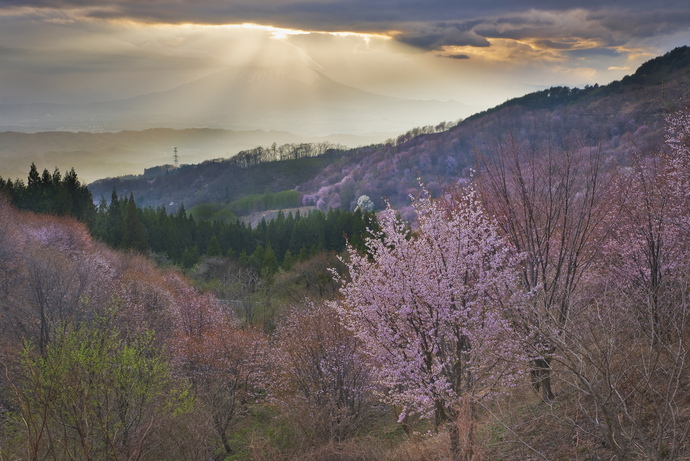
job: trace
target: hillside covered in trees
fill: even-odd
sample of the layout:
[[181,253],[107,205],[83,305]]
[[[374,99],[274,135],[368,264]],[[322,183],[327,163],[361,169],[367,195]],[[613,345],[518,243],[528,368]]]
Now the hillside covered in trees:
[[690,84],[690,47],[681,47],[644,64],[632,75],[607,85],[575,89],[561,87],[548,89],[517,98],[459,123],[418,128],[380,145],[372,145],[354,149],[318,149],[306,154],[293,149],[293,154],[279,154],[273,146],[241,152],[236,158],[184,166],[161,177],[145,177],[97,181],[89,186],[96,197],[109,197],[114,187],[122,195],[133,194],[138,204],[169,207],[171,203],[176,207],[182,202],[189,208],[200,203],[229,203],[248,193],[259,194],[293,189],[301,192],[303,204],[317,206],[324,211],[330,208],[354,209],[358,196],[369,195],[378,209],[384,208],[384,197],[398,207],[409,205],[409,195],[417,190],[419,177],[434,194],[477,166],[477,155],[489,151],[497,138],[523,140],[538,144],[563,145],[573,142],[594,146],[607,155],[620,160],[632,149],[643,152],[661,144],[665,116],[687,103],[687,89]]
[[[236,219],[232,213],[220,221],[218,212],[206,212],[207,207],[199,205],[188,214],[182,204],[175,213],[168,213],[164,207],[139,207],[133,197],[121,197],[113,190],[108,203],[103,198],[96,207],[89,189],[81,183],[73,169],[63,177],[57,169],[51,174],[46,168],[41,175],[32,163],[26,182],[0,179],[0,193],[5,193],[16,207],[34,212],[73,217],[85,223],[94,238],[116,249],[133,250],[143,254],[151,252],[172,263],[188,269],[198,263],[202,256],[236,256],[243,265],[273,274],[282,266],[289,267],[298,260],[302,261],[315,254],[326,251],[343,252],[347,241],[360,246],[367,228],[372,226],[374,216],[359,209],[352,212],[332,208],[327,213],[317,210],[304,213],[278,212],[273,220],[262,219],[253,227]],[[293,194],[263,194],[255,197],[247,196],[235,204],[234,211],[251,210],[253,206],[288,208]]]
[[[108,246],[92,238],[86,223],[124,208],[121,218],[146,215],[132,200],[113,196],[109,205],[77,220],[72,207],[58,216],[16,210],[5,197],[0,203],[0,262],[3,329],[0,335],[0,358],[7,372],[0,384],[0,455],[8,459],[295,459],[450,460],[475,459],[685,459],[690,452],[689,384],[690,312],[687,295],[690,281],[690,112],[687,108],[667,118],[664,141],[647,155],[632,151],[620,162],[592,147],[576,143],[536,148],[527,141],[499,143],[491,154],[479,158],[477,176],[436,199],[423,187],[413,201],[414,223],[402,222],[396,209],[387,207],[350,246],[310,251],[290,264],[268,265],[267,251],[255,250],[250,256],[220,251],[219,236],[192,267],[174,267],[154,248],[128,247],[124,234]],[[171,215],[159,209],[159,222],[182,235],[196,222],[181,210]],[[293,226],[321,221],[325,226],[331,217],[317,212],[305,218],[292,217]],[[262,232],[284,232],[274,221],[267,223]],[[63,186],[49,174],[45,174],[46,188]],[[128,231],[138,226],[107,224],[106,229]],[[346,229],[348,212],[332,215]]]

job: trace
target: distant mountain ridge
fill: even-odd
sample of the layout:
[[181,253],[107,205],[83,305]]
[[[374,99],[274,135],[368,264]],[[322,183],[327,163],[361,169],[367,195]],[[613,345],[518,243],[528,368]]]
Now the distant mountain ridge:
[[401,132],[412,126],[459,119],[470,114],[468,107],[456,102],[409,100],[374,94],[336,82],[305,64],[293,62],[277,66],[260,65],[228,69],[179,86],[173,89],[116,101],[76,105],[52,104],[0,105],[0,131],[106,131],[137,130],[162,127],[178,129],[204,127],[247,131],[257,129],[292,132],[304,136],[323,136],[340,133],[359,134],[374,131]]
[[690,86],[690,48],[680,47],[643,65],[633,75],[608,85],[574,89],[560,87],[529,94],[474,116],[443,132],[403,136],[394,142],[341,151],[330,151],[321,157],[270,163],[244,168],[229,161],[208,162],[178,170],[167,176],[148,181],[144,179],[98,181],[90,186],[95,195],[109,194],[114,186],[121,193],[133,193],[139,204],[156,206],[185,203],[188,207],[200,203],[232,201],[243,194],[295,189],[303,193],[303,205],[315,205],[321,208],[335,207],[352,208],[360,195],[368,194],[378,207],[382,207],[384,197],[397,206],[404,207],[410,194],[419,191],[419,178],[435,193],[465,176],[474,165],[477,153],[488,152],[497,139],[512,136],[538,144],[542,142],[563,145],[577,136],[579,141],[614,158],[624,158],[632,149],[641,152],[661,146],[666,115],[690,103],[687,90]]
[[100,178],[122,176],[139,173],[145,169],[173,161],[173,147],[177,147],[181,164],[199,163],[207,159],[232,157],[239,151],[252,148],[258,145],[314,142],[327,142],[349,146],[365,145],[388,138],[389,134],[381,133],[372,133],[360,135],[335,135],[323,138],[317,137],[308,138],[281,131],[266,131],[262,130],[240,131],[213,129],[189,129],[177,130],[165,128],[156,128],[147,130],[98,133],[53,131],[36,133],[0,132],[0,176],[13,179],[25,177],[30,162],[34,161],[38,167],[51,169],[57,167],[64,171],[76,165],[81,178],[89,182]]

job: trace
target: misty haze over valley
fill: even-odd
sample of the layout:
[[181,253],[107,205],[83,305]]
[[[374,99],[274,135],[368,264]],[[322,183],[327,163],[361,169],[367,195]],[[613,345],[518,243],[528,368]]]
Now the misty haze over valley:
[[99,178],[142,173],[143,169],[171,162],[173,146],[179,148],[183,163],[198,163],[205,160],[230,157],[242,150],[274,143],[329,142],[350,147],[382,142],[395,137],[415,126],[434,125],[444,121],[455,121],[470,114],[468,108],[456,102],[408,100],[374,94],[338,83],[296,60],[289,63],[228,69],[163,92],[147,94],[124,100],[84,104],[0,104],[0,155],[4,159],[1,173],[12,178],[24,174],[27,157],[65,169],[78,164],[84,178],[92,181]]

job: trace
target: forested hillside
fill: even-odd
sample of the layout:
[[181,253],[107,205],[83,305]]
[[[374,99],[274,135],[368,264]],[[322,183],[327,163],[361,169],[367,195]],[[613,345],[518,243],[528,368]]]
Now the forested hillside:
[[[143,254],[152,253],[184,268],[190,268],[199,262],[202,257],[227,256],[238,258],[241,265],[251,267],[258,272],[273,274],[282,266],[290,267],[297,261],[303,261],[310,256],[326,251],[342,252],[347,242],[360,246],[367,228],[373,226],[373,215],[358,209],[353,212],[332,208],[327,213],[317,210],[311,210],[302,215],[299,211],[286,213],[277,212],[274,219],[262,219],[253,227],[236,219],[232,213],[220,221],[218,212],[211,214],[203,212],[207,207],[200,205],[188,214],[183,204],[174,212],[167,212],[164,207],[139,207],[132,196],[120,197],[114,190],[106,203],[105,198],[95,207],[91,193],[79,180],[73,169],[63,177],[57,168],[52,174],[45,168],[40,175],[36,166],[32,163],[26,182],[0,179],[0,193],[6,194],[17,208],[40,213],[73,217],[86,224],[92,237],[117,249],[133,250]],[[252,211],[255,206],[287,208],[291,200],[285,200],[281,194],[263,194],[255,197],[249,196],[235,204],[234,211]]]
[[[212,219],[235,210],[291,203],[295,194],[260,190],[247,200],[201,205],[194,219],[184,207],[140,206],[133,191],[113,190],[97,205],[74,171],[64,175],[30,166],[28,181],[0,181],[0,360],[5,369],[0,384],[0,459],[281,460],[602,460],[684,460],[690,458],[690,105],[679,82],[687,80],[688,47],[645,64],[633,77],[607,87],[541,92],[444,131],[444,126],[387,144],[350,151],[331,150],[290,160],[277,157],[278,147],[247,151],[231,166],[238,178],[292,172],[276,191],[285,191],[287,182],[311,175],[299,186],[302,200],[326,207],[362,192],[370,177],[390,184],[391,202],[374,215],[363,196],[356,211],[337,208],[301,215],[280,213],[252,228],[234,219]],[[471,152],[472,175],[449,160],[457,152]],[[207,169],[209,176],[224,169],[215,164],[177,169],[172,177]],[[118,184],[165,184],[166,174]],[[399,195],[412,191],[411,206]]]
[[[384,207],[384,197],[399,207],[409,204],[409,194],[417,190],[419,177],[434,194],[451,184],[477,166],[477,155],[490,153],[496,140],[526,140],[536,145],[562,146],[572,142],[595,147],[609,156],[621,159],[632,149],[643,152],[661,143],[665,116],[687,103],[687,89],[690,84],[690,48],[681,47],[646,63],[632,75],[607,85],[575,89],[559,87],[530,94],[471,117],[455,126],[451,124],[415,129],[384,144],[348,150],[325,150],[325,156],[292,160],[288,157],[272,155],[271,148],[259,149],[261,162],[238,164],[232,159],[187,166],[171,172],[166,177],[98,181],[90,185],[95,197],[109,196],[114,186],[121,195],[133,193],[138,204],[158,206],[177,206],[183,201],[188,208],[200,203],[216,202],[229,203],[248,193],[260,193],[294,189],[303,194],[303,203],[325,209],[337,207],[353,210],[359,196],[368,195],[379,209]],[[251,152],[242,153],[256,158]]]
[[[666,119],[665,140],[646,156],[634,151],[620,161],[589,145],[574,143],[536,148],[528,141],[497,142],[492,155],[479,157],[476,178],[435,199],[422,187],[413,201],[414,223],[401,222],[398,211],[389,206],[340,255],[318,247],[282,266],[259,247],[249,256],[222,249],[220,237],[212,238],[200,260],[174,269],[159,250],[133,245],[146,213],[153,213],[162,227],[151,233],[175,241],[167,233],[203,233],[181,209],[175,214],[138,208],[133,199],[113,195],[111,203],[81,217],[83,221],[117,218],[129,223],[105,225],[106,240],[119,229],[124,233],[110,242],[118,251],[93,239],[86,224],[72,217],[43,215],[16,210],[7,199],[0,200],[0,298],[4,328],[0,332],[0,358],[7,370],[0,384],[0,455],[8,459],[275,459],[461,460],[466,459],[686,459],[690,451],[689,385],[690,311],[687,294],[690,283],[690,108]],[[288,222],[324,230],[335,217],[334,229],[362,229],[364,215],[345,212],[281,218],[245,232],[256,246],[263,234],[274,245],[288,234]],[[45,172],[46,183],[33,181],[18,197],[41,197],[34,192],[64,185]],[[74,216],[74,209],[65,205],[60,213]]]

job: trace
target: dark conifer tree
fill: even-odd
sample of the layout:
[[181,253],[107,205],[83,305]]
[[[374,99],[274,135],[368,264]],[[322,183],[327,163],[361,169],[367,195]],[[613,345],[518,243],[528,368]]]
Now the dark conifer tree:
[[216,234],[213,234],[211,238],[206,252],[207,256],[211,257],[215,257],[222,256],[223,253]]
[[120,247],[143,253],[148,250],[148,243],[146,235],[146,230],[142,222],[141,213],[136,205],[132,193],[126,203],[123,222],[122,237]]
[[124,201],[118,197],[116,190],[114,188],[111,195],[111,200],[108,209],[106,223],[107,234],[105,242],[114,247],[119,247],[122,241],[122,233],[124,225]]
[[271,246],[268,246],[264,252],[263,263],[261,269],[261,273],[265,275],[273,275],[277,272],[279,268],[279,264],[276,256]]
[[296,261],[296,259],[288,249],[284,254],[281,266],[281,267],[283,271],[290,271],[294,265]]

